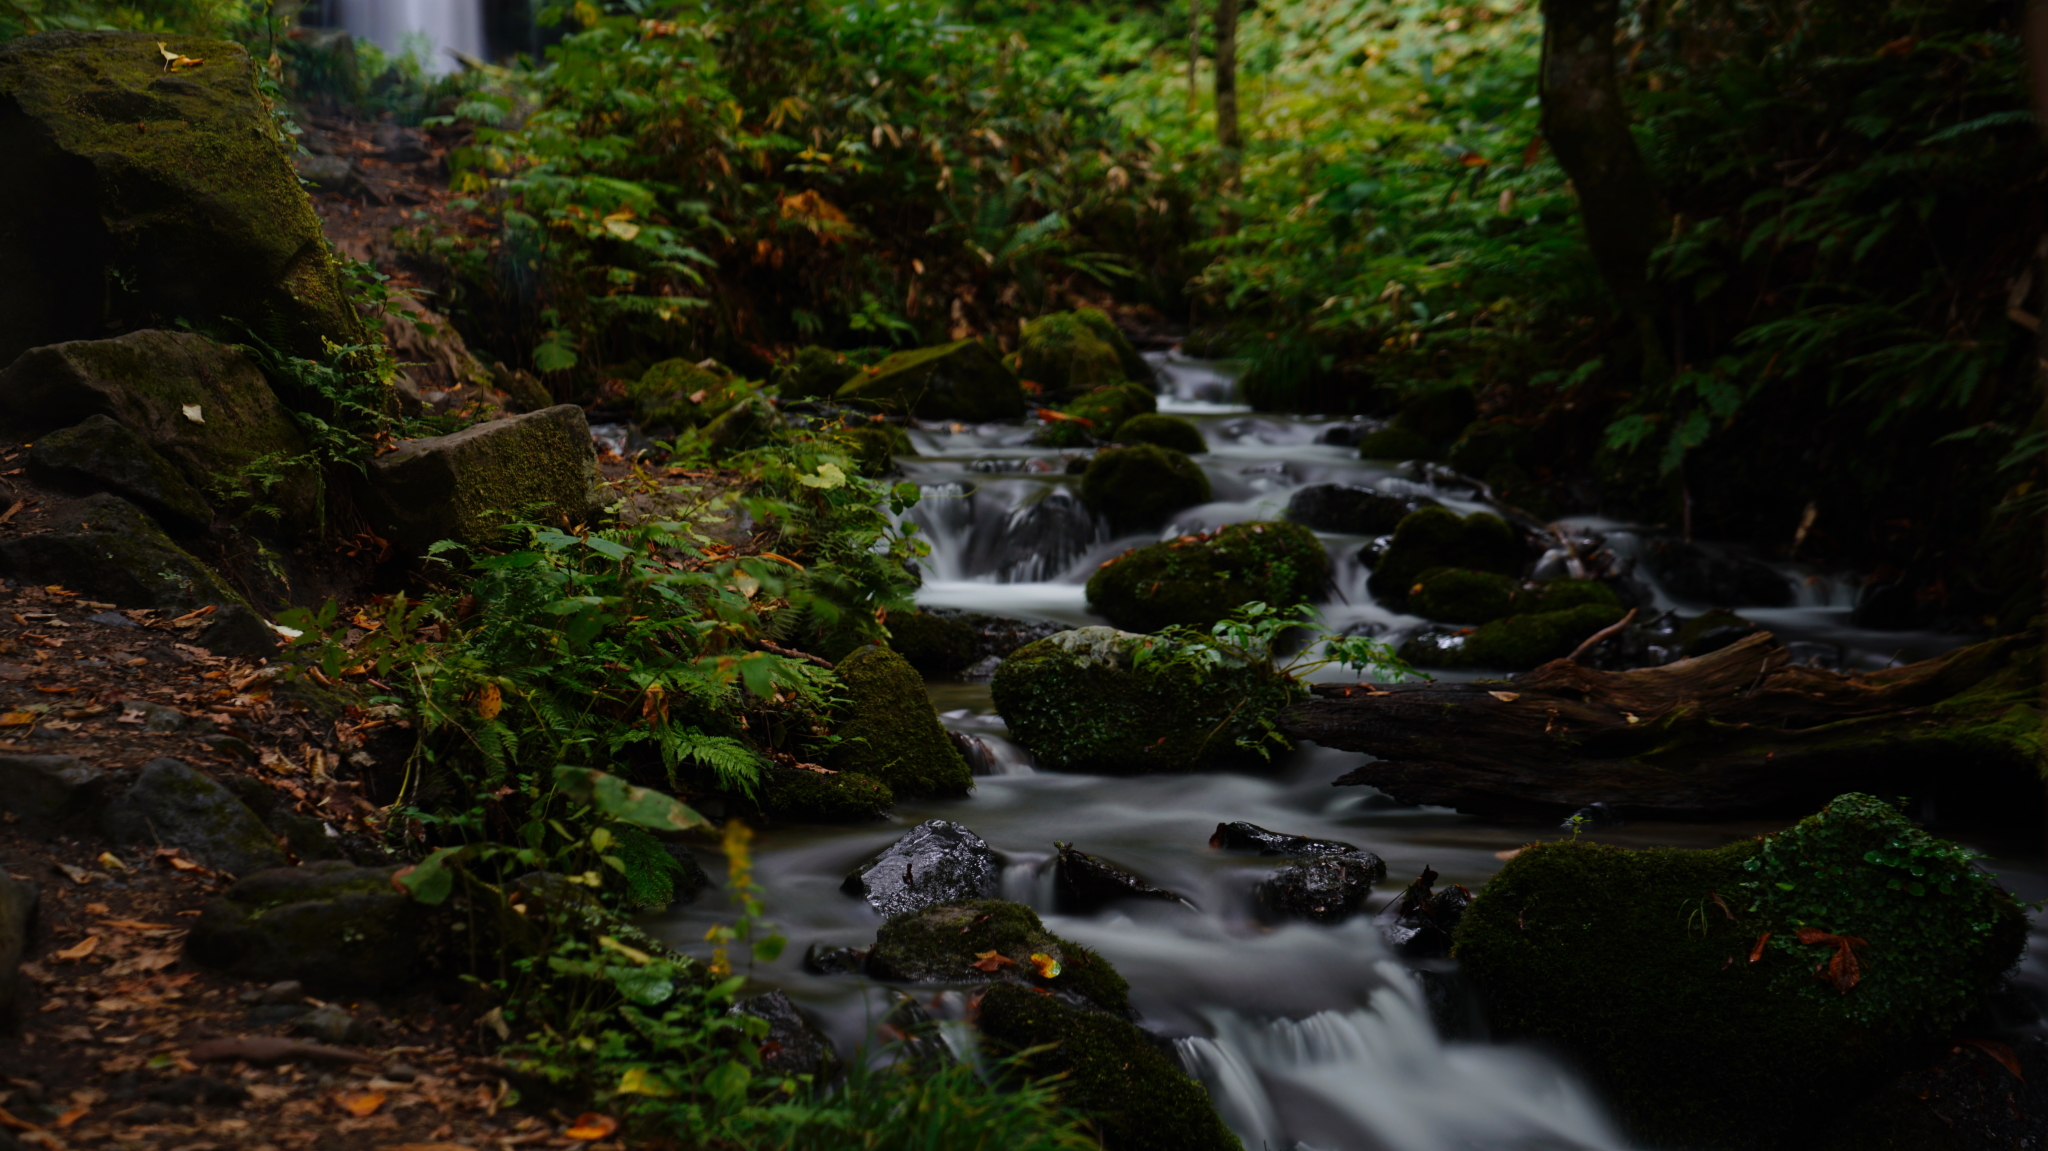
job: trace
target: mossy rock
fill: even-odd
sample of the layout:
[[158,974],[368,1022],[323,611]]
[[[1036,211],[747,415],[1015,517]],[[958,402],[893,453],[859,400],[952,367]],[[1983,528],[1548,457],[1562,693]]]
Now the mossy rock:
[[592,439],[581,408],[560,404],[538,412],[481,423],[452,434],[408,441],[370,463],[371,515],[382,534],[406,554],[419,555],[438,540],[454,540],[474,547],[499,542],[510,524],[520,521],[555,525],[580,523],[599,511],[601,496]]
[[911,798],[964,795],[973,787],[971,770],[941,726],[925,692],[922,678],[900,654],[871,643],[847,656],[836,665],[848,702],[835,730],[842,742],[834,766],[882,781],[896,797]]
[[1445,507],[1422,508],[1401,518],[1384,553],[1376,560],[1367,586],[1376,600],[1389,606],[1402,606],[1418,576],[1433,568],[1460,568],[1518,577],[1528,557],[1525,546],[1510,526],[1498,516],[1482,512],[1461,517]]
[[1151,412],[1131,417],[1115,428],[1112,438],[1115,442],[1127,444],[1150,444],[1189,455],[1206,453],[1210,448],[1200,430],[1191,422],[1179,417]]
[[702,428],[703,438],[717,456],[762,446],[770,442],[784,423],[780,414],[769,399],[757,391],[750,391]]
[[[1498,1032],[1557,1044],[1595,1080],[1636,1138],[1653,1145],[1733,1149],[1810,1146],[1842,1110],[1972,1014],[2022,953],[2027,930],[2023,911],[1955,846],[1929,837],[1880,800],[1852,793],[1779,835],[1711,850],[1630,850],[1578,840],[1540,844],[1521,851],[1489,882],[1459,924],[1454,953],[1481,993]],[[1829,979],[1845,952],[1854,957],[1859,980]],[[1800,943],[1802,932],[1857,941]]]
[[1619,600],[1611,589],[1597,581],[1555,580],[1529,585],[1497,573],[1441,567],[1423,572],[1411,587],[1407,602],[1408,612],[1436,622],[1459,624],[1482,624],[1517,613],[1549,613],[1587,605],[1619,607]]
[[426,940],[433,934],[430,909],[393,887],[395,868],[357,868],[338,861],[260,871],[241,879],[205,907],[185,943],[185,955],[193,961],[250,981],[296,980],[322,995],[359,995],[401,992],[414,986],[433,969]]
[[102,816],[102,832],[117,843],[179,848],[202,865],[241,876],[283,865],[287,860],[272,834],[252,810],[221,784],[172,757],[161,757],[146,764],[133,786],[110,802]]
[[884,818],[895,798],[888,786],[876,778],[844,770],[826,774],[803,768],[774,764],[764,770],[756,800],[767,815],[790,821],[828,823],[863,822]]
[[769,379],[784,398],[827,398],[839,389],[859,367],[845,355],[816,345],[809,345],[800,349],[791,357],[775,367]]
[[1530,459],[1533,452],[1532,437],[1526,429],[1511,423],[1496,421],[1492,422],[1475,422],[1467,426],[1446,454],[1446,462],[1466,475],[1483,478],[1500,465],[1521,466]]
[[904,657],[920,674],[929,678],[949,678],[972,663],[980,634],[975,628],[958,619],[927,613],[892,613],[886,625],[890,634],[889,646]]
[[1244,603],[1259,601],[1281,609],[1323,598],[1331,575],[1326,552],[1311,530],[1287,521],[1229,525],[1214,532],[1172,540],[1128,551],[1100,567],[1088,580],[1086,591],[1090,607],[1124,630],[1151,632],[1176,623],[1206,629]]
[[1426,437],[1407,429],[1390,426],[1366,434],[1357,441],[1359,458],[1370,460],[1435,460],[1439,454],[1437,446]]
[[867,422],[847,425],[834,432],[835,437],[847,443],[853,454],[853,461],[860,474],[870,477],[884,476],[896,471],[895,458],[900,455],[915,455],[915,448],[908,434],[902,427],[882,422]]
[[1060,633],[1024,646],[1001,662],[991,684],[992,700],[1016,740],[1046,769],[1123,773],[1188,771],[1256,764],[1261,761],[1237,741],[1259,741],[1265,732],[1261,723],[1306,694],[1298,684],[1268,668],[1229,662],[1206,668],[1165,658],[1140,669],[1132,658],[1138,644],[1168,642],[1100,626]]
[[1096,454],[1083,474],[1080,487],[1082,500],[1090,508],[1108,518],[1114,531],[1121,533],[1157,526],[1174,512],[1209,502],[1214,494],[1206,474],[1186,454],[1149,444],[1106,449]]
[[105,415],[95,415],[79,424],[40,436],[29,452],[29,463],[41,478],[69,488],[108,491],[143,507],[160,523],[188,534],[200,531],[211,525],[214,513],[204,495],[135,431]]
[[1568,655],[1593,634],[1621,620],[1625,613],[1616,605],[1588,604],[1560,611],[1524,613],[1494,620],[1458,636],[1423,634],[1403,643],[1399,655],[1416,666],[1447,670],[1476,669],[1519,672]]
[[680,357],[659,362],[626,387],[626,396],[634,417],[643,427],[681,429],[704,426],[756,396],[759,390],[748,382]]
[[1081,447],[1100,439],[1109,438],[1111,431],[1134,417],[1156,410],[1156,396],[1139,384],[1121,383],[1094,389],[1059,408],[1058,412],[1072,418],[1050,420],[1033,435],[1033,445],[1051,447]]
[[1133,345],[1111,317],[1098,309],[1084,307],[1074,310],[1075,317],[1088,326],[1095,335],[1114,350],[1126,379],[1155,391],[1159,382],[1156,370]]
[[1022,328],[1016,357],[1019,376],[1038,385],[1049,397],[1064,397],[1130,381],[1116,347],[1094,326],[1074,312],[1051,313],[1026,322]]
[[984,1034],[1013,1053],[1044,1047],[1025,1058],[1024,1070],[1033,1077],[1059,1075],[1063,1101],[1097,1125],[1105,1151],[1241,1151],[1242,1144],[1221,1120],[1204,1088],[1185,1074],[1174,1060],[1134,1024],[1113,1016],[1081,1010],[1017,984],[997,984],[982,997],[977,1023]]
[[[153,317],[180,318],[204,328],[237,323],[274,346],[306,359],[326,359],[328,346],[360,346],[374,341],[348,296],[342,275],[290,160],[293,148],[257,88],[260,67],[239,44],[150,33],[62,31],[22,36],[0,47],[0,153],[8,156],[8,177],[0,182],[0,218],[14,223],[0,234],[0,365],[33,347],[136,329]],[[159,40],[204,65],[167,74]],[[317,396],[286,396],[297,405],[315,403]]]
[[978,340],[968,339],[949,344],[892,354],[878,364],[855,371],[833,394],[840,401],[870,404],[895,413],[913,415],[921,419],[984,422],[1021,418],[1025,411],[1024,394],[1017,378],[996,354]]
[[[994,898],[944,903],[894,916],[881,928],[868,961],[868,973],[882,980],[943,983],[1012,982],[1071,994],[1102,1010],[1121,1012],[1129,1010],[1128,985],[1109,962],[1087,948],[1051,934],[1030,907]],[[1045,978],[1031,958],[1035,953],[1049,956],[1059,964],[1059,974]],[[988,971],[972,966],[991,950],[1012,962]]]

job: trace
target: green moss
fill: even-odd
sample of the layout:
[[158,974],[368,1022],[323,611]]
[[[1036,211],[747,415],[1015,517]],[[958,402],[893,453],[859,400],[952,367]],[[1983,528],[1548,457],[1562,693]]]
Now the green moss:
[[1258,601],[1282,608],[1323,598],[1329,578],[1328,555],[1311,530],[1287,521],[1229,525],[1214,532],[1180,538],[1128,551],[1100,567],[1087,581],[1088,604],[1118,627],[1133,631],[1154,631],[1177,623],[1206,629],[1246,602]]
[[773,404],[764,395],[754,392],[739,399],[702,428],[705,439],[717,453],[730,453],[764,445],[770,441],[783,422]]
[[1411,588],[1406,604],[1408,612],[1436,622],[1458,624],[1480,624],[1512,614],[1519,584],[1513,577],[1491,572],[1482,572],[1459,568],[1434,568],[1421,573]]
[[[1966,1017],[2019,955],[2025,939],[2025,915],[1958,850],[1918,831],[1880,801],[1852,794],[1779,836],[1708,851],[1632,851],[1578,840],[1537,846],[1518,854],[1490,881],[1458,927],[1455,953],[1479,989],[1500,1032],[1558,1043],[1603,1087],[1636,1137],[1653,1144],[1740,1148],[1804,1145],[1847,1104]],[[1858,938],[1861,980],[1844,992],[1818,977],[1838,947],[1797,942],[1800,926]]]
[[706,425],[754,397],[758,390],[747,382],[698,365],[686,359],[676,358],[657,363],[637,380],[627,385],[626,395],[636,420],[644,427],[682,429]]
[[836,437],[847,442],[853,450],[855,464],[862,475],[873,477],[887,475],[895,470],[895,457],[899,455],[915,455],[914,445],[902,427],[882,422],[869,422],[846,426],[835,433]]
[[1598,631],[1619,621],[1625,613],[1616,605],[1586,604],[1562,611],[1519,614],[1488,622],[1459,637],[1424,635],[1409,640],[1400,650],[1401,657],[1418,666],[1441,669],[1527,670],[1554,659],[1567,657],[1578,645]]
[[1756,624],[1732,611],[1725,609],[1714,609],[1686,621],[1681,625],[1677,636],[1681,651],[1688,657],[1702,655],[1720,648],[1757,629]]
[[882,818],[893,804],[894,795],[886,784],[869,776],[845,770],[827,774],[796,767],[774,765],[764,772],[758,798],[762,810],[771,816],[792,821],[838,823],[867,821]]
[[1401,519],[1387,548],[1374,565],[1367,587],[1378,601],[1389,606],[1402,607],[1421,573],[1437,568],[1458,568],[1518,577],[1526,559],[1526,551],[1511,527],[1498,516],[1481,512],[1462,517],[1444,507],[1421,508]]
[[782,396],[788,398],[820,398],[832,396],[859,368],[845,355],[813,344],[800,349],[787,360],[776,366],[770,378]]
[[[1087,948],[1051,934],[1029,906],[995,899],[950,902],[894,916],[881,928],[869,960],[869,972],[878,978],[914,982],[968,983],[995,980],[1070,992],[1105,1010],[1121,1012],[1129,1009],[1129,986],[1108,961]],[[971,966],[990,950],[1014,963],[988,973]],[[1033,954],[1047,954],[1060,964],[1060,973],[1047,979],[1030,959]]]
[[1102,450],[1095,455],[1083,476],[1080,487],[1084,504],[1109,518],[1114,531],[1125,532],[1158,525],[1175,511],[1209,502],[1213,495],[1209,480],[1197,464],[1180,452],[1148,444]]
[[937,420],[947,419],[980,422],[1020,418],[1024,412],[1024,394],[1014,374],[981,341],[970,339],[943,345],[892,354],[878,364],[856,371],[833,395],[841,401],[870,404],[892,412]]
[[1084,307],[1075,310],[1074,316],[1084,324],[1101,340],[1114,350],[1125,377],[1132,382],[1151,387],[1156,386],[1157,378],[1152,366],[1135,348],[1122,331],[1108,315],[1097,309]]
[[1024,1067],[1033,1076],[1062,1075],[1063,1100],[1097,1125],[1107,1151],[1240,1151],[1241,1143],[1222,1122],[1203,1088],[1183,1073],[1175,1062],[1131,1023],[1115,1017],[1082,1011],[1018,985],[998,984],[983,996],[978,1022],[984,1034],[1013,1053],[1044,1047],[1028,1056]]
[[1515,607],[1517,611],[1548,612],[1561,611],[1587,605],[1619,607],[1620,601],[1610,586],[1598,581],[1559,579],[1524,587],[1517,596]]
[[1151,444],[1190,455],[1205,453],[1210,449],[1200,430],[1191,422],[1178,417],[1153,413],[1135,415],[1117,426],[1112,438],[1116,442],[1128,444]]
[[1047,769],[1112,772],[1177,772],[1256,763],[1256,758],[1236,743],[1260,737],[1262,722],[1304,695],[1292,680],[1264,667],[1226,664],[1201,671],[1167,660],[1138,669],[1131,658],[1136,644],[1156,641],[1101,626],[1057,634],[1018,649],[999,665],[991,685],[992,698],[1013,736]]
[[1370,460],[1434,460],[1437,456],[1437,449],[1428,439],[1405,429],[1387,427],[1367,434],[1358,441],[1359,458]]
[[965,795],[972,787],[971,771],[939,723],[917,672],[899,654],[879,645],[866,645],[841,660],[836,668],[849,701],[835,731],[842,741],[836,767],[881,780],[895,796],[907,798]]
[[925,613],[892,613],[887,623],[890,647],[901,655],[922,675],[932,678],[945,678],[956,674],[971,662],[979,634],[974,628],[957,619]]
[[1451,466],[1467,475],[1482,478],[1501,465],[1523,465],[1532,455],[1531,437],[1527,430],[1507,422],[1474,422],[1465,428],[1461,436],[1450,447],[1446,457]]
[[544,523],[581,520],[592,512],[599,497],[593,447],[581,411],[567,404],[538,412],[485,423],[448,435],[405,442],[397,451],[376,459],[369,470],[379,503],[376,511],[381,531],[403,550],[417,554],[442,538],[485,547],[498,542],[508,525],[521,519]]
[[1016,358],[1020,377],[1038,385],[1048,396],[1059,397],[1086,392],[1096,388],[1122,384],[1135,377],[1127,376],[1116,347],[1102,336],[1095,326],[1073,312],[1051,313],[1023,324]]
[[1119,383],[1094,389],[1057,409],[1072,419],[1050,420],[1034,434],[1033,443],[1039,446],[1058,447],[1080,447],[1109,436],[1110,432],[1132,418],[1151,412],[1156,408],[1156,396],[1138,384]]

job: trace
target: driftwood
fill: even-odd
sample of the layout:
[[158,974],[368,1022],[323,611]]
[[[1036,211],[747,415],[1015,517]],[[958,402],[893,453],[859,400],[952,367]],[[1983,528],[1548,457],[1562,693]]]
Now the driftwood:
[[1284,712],[1279,723],[1289,736],[1378,757],[1334,782],[1378,787],[1397,799],[1497,817],[1554,817],[1600,801],[1627,818],[1689,819],[1809,813],[1837,794],[1853,790],[1954,805],[1961,802],[2039,804],[2041,738],[2038,705],[2040,636],[2015,636],[1972,645],[1926,661],[1873,673],[1848,675],[1793,664],[1768,633],[1757,633],[1717,652],[1655,668],[1609,673],[1559,659],[1509,681],[1396,685],[1317,685],[1313,698]]

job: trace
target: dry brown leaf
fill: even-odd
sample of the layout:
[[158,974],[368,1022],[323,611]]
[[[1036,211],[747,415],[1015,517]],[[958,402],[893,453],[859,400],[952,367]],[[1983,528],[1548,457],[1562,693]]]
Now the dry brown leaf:
[[495,718],[501,713],[503,705],[501,692],[497,684],[486,684],[480,693],[477,706],[478,716],[487,721]]
[[101,936],[93,934],[73,947],[53,952],[51,958],[69,962],[81,960],[93,954],[97,949],[101,941]]
[[27,726],[35,724],[39,717],[38,713],[27,711],[8,711],[0,714],[0,727]]
[[563,1132],[567,1137],[581,1141],[593,1141],[609,1137],[618,1127],[618,1121],[610,1116],[592,1112],[587,1112],[578,1116],[572,1125]]
[[984,952],[977,952],[977,960],[969,966],[976,970],[986,973],[993,973],[1006,966],[1021,966],[1017,961],[1001,955],[998,951],[991,950]]
[[1503,691],[1491,691],[1486,694],[1502,702],[1514,702],[1520,698],[1520,693]]
[[337,1093],[334,1097],[336,1103],[355,1117],[364,1117],[374,1114],[384,1103],[387,1097],[381,1090],[349,1093]]
[[2007,1044],[1995,1041],[1982,1039],[1968,1039],[1964,1041],[1983,1050],[2008,1071],[2017,1079],[2024,1082],[2024,1074],[2012,1048]]
[[427,1142],[423,1143],[409,1143],[380,1145],[376,1151],[474,1151],[474,1149],[464,1144],[445,1142]]

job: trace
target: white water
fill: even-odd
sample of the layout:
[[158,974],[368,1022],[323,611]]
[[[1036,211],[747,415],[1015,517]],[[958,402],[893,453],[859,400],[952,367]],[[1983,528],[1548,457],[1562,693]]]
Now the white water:
[[413,51],[431,74],[445,74],[460,67],[450,51],[481,59],[486,55],[482,0],[338,0],[339,22],[356,38],[369,40],[393,56]]

